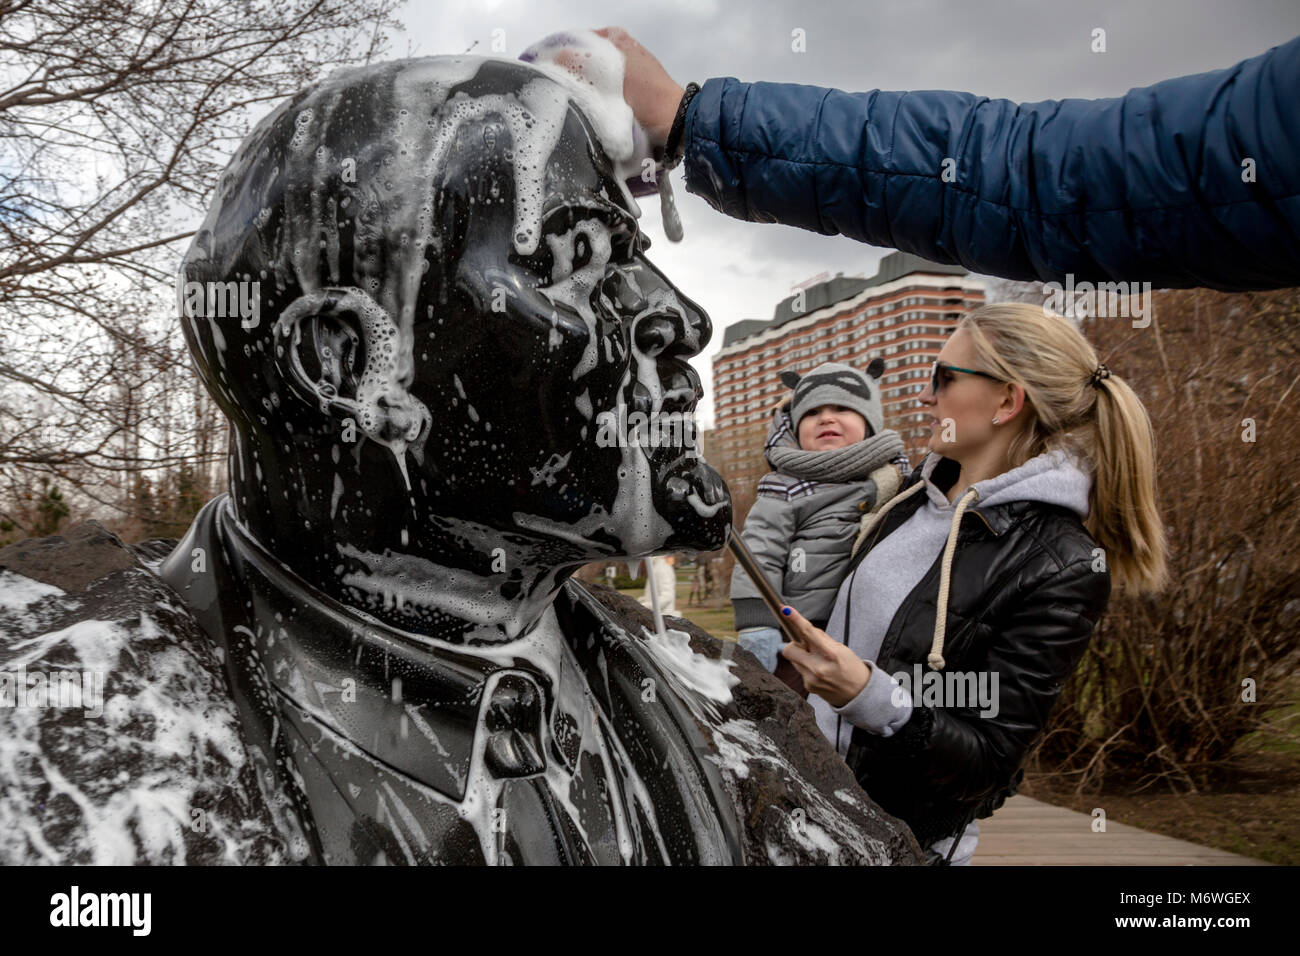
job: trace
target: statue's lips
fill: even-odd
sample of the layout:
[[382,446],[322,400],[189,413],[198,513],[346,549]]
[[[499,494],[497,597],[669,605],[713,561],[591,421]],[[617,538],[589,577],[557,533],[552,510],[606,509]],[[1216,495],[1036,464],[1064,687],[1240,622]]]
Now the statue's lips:
[[729,493],[721,476],[703,460],[694,456],[682,456],[668,468],[656,473],[662,476],[660,486],[665,494],[663,513],[675,530],[666,543],[670,547],[702,551],[711,551],[723,547],[726,537],[726,530],[733,517]]
[[684,503],[692,492],[696,494],[703,505],[710,506],[729,503],[729,491],[721,476],[700,457],[683,453],[665,467],[655,469],[659,484],[667,490],[671,501]]

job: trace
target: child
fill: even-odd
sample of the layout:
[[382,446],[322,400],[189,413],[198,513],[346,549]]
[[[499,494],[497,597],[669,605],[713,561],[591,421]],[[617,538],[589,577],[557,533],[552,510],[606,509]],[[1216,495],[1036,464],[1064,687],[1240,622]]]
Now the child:
[[[759,480],[757,498],[746,519],[742,538],[782,598],[817,627],[824,628],[832,611],[861,519],[894,496],[910,469],[897,431],[885,430],[878,382],[884,371],[884,360],[875,358],[865,373],[841,363],[824,363],[803,376],[783,371],[781,379],[795,393],[775,411],[764,454],[774,471]],[[731,593],[740,644],[801,693],[802,685],[792,667],[779,668],[782,637],[758,591],[739,564],[733,570]]]

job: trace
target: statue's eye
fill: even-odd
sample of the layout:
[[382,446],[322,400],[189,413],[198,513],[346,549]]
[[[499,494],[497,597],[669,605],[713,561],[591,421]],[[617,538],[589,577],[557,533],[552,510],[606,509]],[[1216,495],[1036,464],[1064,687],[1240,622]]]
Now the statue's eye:
[[555,230],[549,227],[543,237],[545,247],[549,254],[546,271],[538,270],[547,278],[542,287],[555,287],[570,281],[593,287],[602,278],[607,264],[615,254],[610,226],[599,219],[587,218],[576,222],[568,229]]
[[621,224],[614,232],[612,238],[612,246],[614,253],[614,259],[620,262],[628,262],[638,254],[644,253],[650,247],[650,240],[639,231],[625,224]]
[[567,282],[576,281],[595,287],[612,266],[628,263],[649,247],[649,241],[637,230],[635,221],[623,211],[612,207],[576,204],[556,207],[544,220],[542,241],[536,253],[521,261],[542,280],[538,288],[553,288]]

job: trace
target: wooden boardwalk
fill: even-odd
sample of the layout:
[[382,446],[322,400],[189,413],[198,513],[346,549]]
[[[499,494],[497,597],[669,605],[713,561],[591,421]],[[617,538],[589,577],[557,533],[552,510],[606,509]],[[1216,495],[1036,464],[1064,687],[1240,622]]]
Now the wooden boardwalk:
[[1018,795],[1009,799],[993,816],[979,821],[979,841],[971,861],[972,865],[1093,865],[1113,866],[1134,865],[1180,866],[1187,865],[1271,865],[1260,860],[1157,834],[1107,819],[1105,832],[1094,832],[1090,815]]

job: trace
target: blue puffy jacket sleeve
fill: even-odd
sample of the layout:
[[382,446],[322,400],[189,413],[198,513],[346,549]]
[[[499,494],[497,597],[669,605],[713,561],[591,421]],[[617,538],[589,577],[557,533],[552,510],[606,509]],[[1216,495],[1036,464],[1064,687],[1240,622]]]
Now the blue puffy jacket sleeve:
[[709,79],[688,106],[684,138],[686,187],[729,216],[751,221],[776,222],[898,249],[981,273],[1022,280],[1150,281],[1156,288],[1201,286],[1229,291],[1300,286],[1300,42],[1299,38],[1226,69],[1172,79],[1107,100],[1070,99],[1025,104],[948,91],[850,93],[805,85]]

